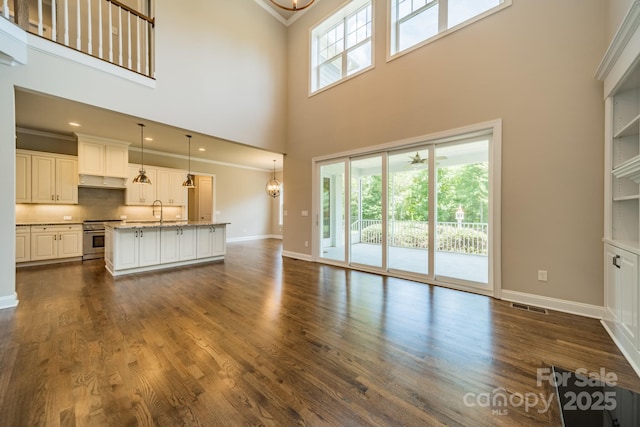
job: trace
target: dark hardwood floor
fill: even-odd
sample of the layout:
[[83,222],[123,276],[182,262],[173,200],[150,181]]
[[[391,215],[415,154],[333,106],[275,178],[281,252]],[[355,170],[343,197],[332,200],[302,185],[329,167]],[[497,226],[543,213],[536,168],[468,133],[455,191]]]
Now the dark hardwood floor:
[[[510,308],[508,303],[477,295],[281,257],[281,244],[276,240],[229,243],[225,262],[112,279],[99,261],[19,269],[17,273],[19,307],[0,311],[0,426],[140,426],[333,425],[337,426],[388,425],[428,426],[435,425],[498,426],[555,424],[541,400],[551,393],[546,380],[537,385],[537,370],[557,365],[568,370],[584,368],[593,373],[604,369],[617,375],[620,385],[640,392],[640,381],[597,320],[553,312],[547,315]],[[506,406],[491,405],[489,401],[501,394],[510,401]]]

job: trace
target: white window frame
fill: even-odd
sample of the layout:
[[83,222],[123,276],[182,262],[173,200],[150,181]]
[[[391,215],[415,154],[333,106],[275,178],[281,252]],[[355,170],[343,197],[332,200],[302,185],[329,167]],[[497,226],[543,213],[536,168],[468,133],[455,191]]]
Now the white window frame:
[[[327,18],[325,18],[309,30],[310,50],[310,54],[309,97],[340,84],[374,68],[375,35],[375,0],[350,0],[343,4]],[[368,4],[370,4],[371,10],[371,35],[366,39],[348,48],[346,47],[347,31],[346,20]],[[320,63],[319,58],[318,33],[322,35],[341,22],[344,22],[344,34],[345,46],[343,50],[331,58]],[[371,64],[368,66],[350,75],[347,75],[347,54],[368,42],[371,44]],[[319,87],[319,70],[321,65],[329,63],[338,58],[342,57],[342,77],[334,82],[323,87]]]
[[[512,5],[512,0],[501,0],[500,4],[477,15],[450,28],[446,27],[448,19],[448,0],[436,0],[424,6],[403,19],[394,21],[395,14],[393,9],[398,0],[387,0],[387,10],[389,14],[389,18],[387,21],[387,62],[404,55],[432,42],[494,14]],[[437,4],[439,8],[438,13],[438,33],[414,45],[398,51],[398,39],[399,25],[408,19]]]

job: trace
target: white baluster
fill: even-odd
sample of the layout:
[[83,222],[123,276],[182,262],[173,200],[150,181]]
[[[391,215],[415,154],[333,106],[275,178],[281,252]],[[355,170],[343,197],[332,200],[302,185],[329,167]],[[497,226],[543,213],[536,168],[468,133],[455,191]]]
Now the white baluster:
[[76,15],[76,21],[77,27],[76,29],[77,33],[76,48],[81,51],[81,17],[80,0],[76,0],[76,8],[77,6]]
[[136,70],[141,73],[141,61],[140,42],[140,25],[141,21],[144,22],[141,18],[137,17],[136,18],[136,45],[137,61],[137,65]]
[[146,53],[145,58],[145,73],[148,77],[150,73],[150,49],[149,32],[149,28],[150,24],[146,21],[143,22],[144,28],[144,49]]
[[123,65],[122,44],[122,10],[118,5],[118,31],[119,53],[119,65],[121,66]]
[[69,47],[69,21],[68,4],[68,0],[64,0],[64,44]]
[[38,12],[38,34],[39,36],[43,36],[43,23],[42,4],[42,0],[38,0],[37,2]]
[[9,4],[8,4],[10,0],[3,0],[3,16],[7,19],[9,19],[10,15],[9,8]]
[[57,17],[56,4],[56,0],[51,0],[51,5],[52,25],[52,29],[51,38],[53,41],[57,41]]
[[[103,7],[101,2],[99,2],[98,5],[98,23],[99,21],[98,29],[99,27],[98,36],[98,41],[99,45],[98,48],[98,52],[99,58],[103,59],[103,16],[102,11]],[[110,27],[109,29],[109,34],[110,32]]]
[[88,34],[88,52],[91,56],[93,54],[92,43],[92,11],[91,4],[92,0],[87,0],[87,14],[88,24],[87,28]]
[[109,22],[108,32],[109,36],[109,62],[113,63],[113,42],[112,27],[113,23],[112,16],[112,4],[108,2],[107,4],[109,12],[108,22]]
[[128,69],[132,71],[132,66],[131,47],[131,39],[132,35],[131,26],[131,13],[127,11],[127,19],[128,39],[128,56]]

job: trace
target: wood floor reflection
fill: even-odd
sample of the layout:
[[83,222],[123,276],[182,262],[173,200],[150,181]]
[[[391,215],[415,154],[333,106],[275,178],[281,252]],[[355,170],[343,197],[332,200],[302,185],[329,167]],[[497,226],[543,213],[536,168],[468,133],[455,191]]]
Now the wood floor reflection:
[[[508,303],[481,296],[281,257],[281,241],[265,240],[229,244],[225,262],[112,279],[99,261],[19,269],[17,275],[18,308],[0,311],[0,418],[2,426],[99,426],[374,425],[464,425],[473,426],[554,425],[542,399],[548,392],[547,384],[537,384],[537,371],[553,364],[568,369],[616,372],[620,385],[640,392],[640,381],[597,320],[553,312],[546,315],[511,308]],[[508,406],[489,406],[483,398],[501,393],[512,398]],[[541,396],[532,408],[515,398]]]

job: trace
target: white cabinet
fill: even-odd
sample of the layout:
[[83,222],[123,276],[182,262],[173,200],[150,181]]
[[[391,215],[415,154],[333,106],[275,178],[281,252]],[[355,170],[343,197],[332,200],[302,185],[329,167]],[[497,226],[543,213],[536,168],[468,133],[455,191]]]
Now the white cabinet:
[[31,237],[30,226],[16,226],[16,263],[27,262],[31,260]]
[[139,205],[150,206],[156,198],[157,174],[156,169],[147,167],[145,166],[146,175],[150,178],[151,184],[137,184],[132,182],[133,180],[139,173],[140,166],[136,165],[129,165],[128,170],[129,177],[128,177],[126,185],[126,205]]
[[226,226],[221,226],[208,225],[206,226],[197,226],[197,249],[196,258],[202,258],[225,255],[226,249]]
[[186,189],[182,184],[186,178],[186,171],[180,171],[172,169],[160,168],[157,171],[157,177],[156,198],[162,201],[165,206],[182,206],[185,204],[186,196],[185,197]]
[[159,228],[150,227],[119,230],[115,233],[115,237],[112,236],[110,242],[111,246],[109,252],[113,252],[112,257],[115,270],[142,267],[159,264],[160,262],[160,233]]
[[82,226],[77,224],[66,226],[61,225],[47,226],[31,226],[30,239],[30,260],[35,261],[76,257],[81,257],[83,252],[82,243]]
[[638,337],[638,255],[607,244],[605,248],[605,262],[606,270],[605,285],[606,289],[605,302],[609,321],[616,323],[631,342],[635,343],[636,347],[640,344]]
[[[78,141],[78,173],[82,176],[80,179],[83,184],[90,186],[124,186],[124,181],[128,176],[128,149],[129,143],[81,134],[76,134]],[[90,177],[99,177],[120,178],[120,181],[104,180],[95,180]]]
[[640,304],[640,288],[638,280],[638,258],[640,254],[640,45],[633,40],[640,40],[640,1],[634,1],[612,41],[597,71],[597,78],[604,81],[605,113],[605,168],[604,172],[605,204],[604,238],[605,246],[605,314],[603,322],[612,336],[636,371],[640,372],[640,332],[638,323]]
[[31,194],[31,155],[26,153],[17,151],[16,156],[16,203],[29,203],[32,201]]
[[77,167],[77,160],[71,156],[66,156],[50,155],[43,153],[31,155],[31,200],[33,203],[78,204]]
[[161,263],[168,263],[195,259],[197,246],[196,241],[196,227],[187,227],[178,226],[174,227],[163,227],[161,233]]

